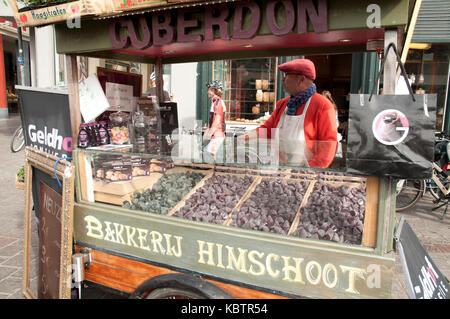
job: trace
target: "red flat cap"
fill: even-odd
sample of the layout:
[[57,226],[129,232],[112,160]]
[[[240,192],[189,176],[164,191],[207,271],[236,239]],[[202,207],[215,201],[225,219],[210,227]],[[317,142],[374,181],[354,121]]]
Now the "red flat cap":
[[295,73],[303,75],[313,80],[315,80],[316,76],[316,73],[314,64],[311,60],[307,59],[298,59],[279,65],[278,69],[283,72],[288,73]]

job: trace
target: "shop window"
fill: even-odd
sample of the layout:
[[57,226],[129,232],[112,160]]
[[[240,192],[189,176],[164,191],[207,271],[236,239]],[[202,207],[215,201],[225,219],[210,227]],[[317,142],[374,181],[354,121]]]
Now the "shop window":
[[407,59],[405,66],[407,72],[410,78],[413,90],[416,94],[437,94],[436,130],[439,131],[443,130],[445,109],[447,100],[449,73],[449,63],[450,45],[436,45],[432,44],[428,49],[422,50],[410,50]]
[[250,123],[263,123],[273,111],[275,107],[276,97],[276,72],[277,58],[271,57],[272,58],[255,59],[235,60],[219,61],[213,62],[213,79],[221,80],[224,85],[224,101],[227,106],[226,121]]

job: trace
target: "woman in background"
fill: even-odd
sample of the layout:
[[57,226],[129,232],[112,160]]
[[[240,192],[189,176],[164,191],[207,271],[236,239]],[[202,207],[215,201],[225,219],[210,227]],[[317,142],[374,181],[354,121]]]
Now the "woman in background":
[[206,85],[208,89],[208,96],[212,102],[210,110],[210,119],[208,127],[204,135],[204,139],[211,139],[211,140],[206,149],[210,153],[216,158],[216,154],[222,145],[225,138],[225,132],[226,128],[225,123],[225,116],[226,108],[225,104],[222,99],[223,89],[223,85],[221,81],[216,80],[211,82]]
[[[324,90],[322,93],[322,95],[326,97],[330,102],[334,108],[336,113],[336,123],[338,129],[339,127],[338,111],[337,106],[333,98],[332,97],[331,92],[327,91],[329,90]],[[342,139],[342,136],[338,131],[337,134],[337,139],[339,143]]]

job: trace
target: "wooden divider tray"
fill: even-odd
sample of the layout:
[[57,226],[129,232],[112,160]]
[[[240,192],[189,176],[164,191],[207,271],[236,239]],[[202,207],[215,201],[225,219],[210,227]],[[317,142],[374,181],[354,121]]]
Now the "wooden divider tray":
[[242,199],[246,197],[248,192],[257,181],[257,177],[245,175],[215,172],[201,182],[192,190],[185,197],[168,215],[199,221],[222,224],[227,220],[232,213],[234,208],[239,205]]
[[292,225],[295,221],[300,209],[306,198],[312,182],[304,179],[295,179],[267,177],[261,177],[259,182],[248,196],[246,200],[240,207],[235,210],[233,215],[228,220],[227,225],[282,234],[289,234]]
[[[166,174],[181,173],[189,171],[205,174],[204,178],[198,183],[169,211],[167,215],[199,221],[272,232],[305,238],[321,239],[373,247],[375,238],[377,205],[373,204],[377,195],[377,183],[364,177],[318,172],[293,172],[286,170],[272,176],[253,174],[259,170],[232,167],[218,171],[212,166],[204,166],[197,168],[187,165],[187,167],[176,167],[169,170]],[[103,201],[111,203],[111,196],[115,196],[116,203],[121,206],[124,200],[129,200],[133,192],[152,187],[163,175],[155,173],[151,176],[136,178],[128,185],[121,185],[121,182],[108,185],[109,197],[104,198],[104,193],[96,191],[96,200]],[[237,194],[223,189],[222,176],[235,177],[237,183],[244,185]],[[330,192],[344,192],[333,199],[327,198]],[[278,190],[262,190],[271,183]],[[351,208],[344,210],[345,218],[341,217],[343,209],[339,205],[347,205]],[[358,212],[351,211],[354,205],[358,205]],[[293,191],[293,186],[298,194],[288,194]],[[268,199],[270,194],[276,197],[272,200]],[[277,207],[269,207],[272,201]],[[257,207],[260,202],[265,207]],[[289,207],[282,207],[288,203]],[[295,200],[291,197],[297,195]],[[353,237],[349,237],[350,231]],[[123,189],[127,190],[125,195]]]
[[[94,181],[94,197],[95,201],[103,202],[112,204],[122,206],[124,201],[131,201],[133,192],[140,192],[146,189],[152,188],[164,174],[162,173],[153,172],[148,176],[135,177],[128,181],[115,182],[109,183],[101,181]],[[183,173],[188,171],[195,172],[199,172],[206,175],[209,173],[209,170],[198,170],[181,167],[175,167],[168,170],[165,174]]]
[[362,243],[363,233],[365,227],[364,222],[366,210],[366,187],[365,183],[357,182],[338,182],[322,180],[314,183],[313,189],[305,204],[300,210],[295,224],[291,230],[290,235],[297,236],[304,238],[323,239],[338,242],[358,245]]

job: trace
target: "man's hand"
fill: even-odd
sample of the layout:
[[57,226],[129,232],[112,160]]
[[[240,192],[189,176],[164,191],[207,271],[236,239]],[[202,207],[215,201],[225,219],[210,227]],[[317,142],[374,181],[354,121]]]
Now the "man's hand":
[[239,140],[243,140],[248,141],[249,139],[249,135],[247,134],[242,134],[244,135],[240,135],[236,138]]
[[279,163],[283,164],[287,164],[287,158],[285,154],[283,153],[285,152],[279,151]]
[[210,140],[212,136],[212,132],[211,128],[208,128],[203,135],[203,141],[205,141]]

